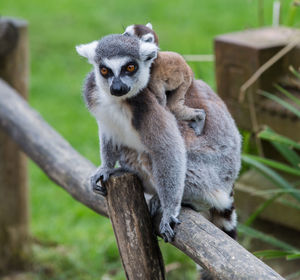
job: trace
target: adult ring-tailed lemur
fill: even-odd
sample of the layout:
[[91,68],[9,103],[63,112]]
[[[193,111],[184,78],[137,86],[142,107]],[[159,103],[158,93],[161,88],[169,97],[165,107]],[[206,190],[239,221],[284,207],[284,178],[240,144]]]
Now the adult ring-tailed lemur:
[[210,220],[232,237],[236,237],[236,215],[233,204],[233,184],[238,175],[240,167],[240,153],[241,139],[235,124],[222,100],[202,81],[194,79],[185,96],[185,105],[194,108],[203,108],[206,113],[205,125],[201,135],[197,136],[187,121],[177,121],[172,113],[165,107],[159,103],[155,96],[147,86],[149,82],[151,65],[157,56],[158,49],[156,45],[142,40],[135,36],[128,36],[113,34],[88,44],[77,46],[77,52],[88,59],[93,66],[93,71],[89,73],[86,79],[84,89],[84,97],[89,110],[96,119],[99,126],[99,134],[101,149],[101,165],[91,178],[91,183],[95,189],[105,194],[105,189],[97,185],[99,178],[106,180],[112,172],[117,161],[124,167],[137,173],[142,180],[146,192],[153,195],[149,205],[152,216],[158,211],[162,211],[162,218],[160,224],[160,233],[166,241],[171,241],[174,237],[174,226],[179,223],[178,216],[181,204],[190,205],[193,209],[200,210],[205,206],[209,208]]

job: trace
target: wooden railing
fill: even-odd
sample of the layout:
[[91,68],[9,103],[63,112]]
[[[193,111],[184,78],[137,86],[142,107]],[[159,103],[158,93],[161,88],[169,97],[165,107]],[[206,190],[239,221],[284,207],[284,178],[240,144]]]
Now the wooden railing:
[[[107,199],[93,192],[88,179],[95,168],[92,163],[82,156],[61,136],[34,110],[27,103],[12,86],[0,78],[0,130],[11,139],[58,185],[65,189],[73,198],[102,215],[111,217],[111,219],[127,279],[165,279],[163,262],[154,231],[159,226],[156,220],[153,226],[144,199],[142,185],[135,175],[127,173],[118,173],[111,177],[107,184],[108,194]],[[183,252],[208,271],[217,279],[229,280],[242,279],[283,279],[282,277],[215,226],[198,213],[192,210],[183,208],[179,217],[182,222],[176,229],[175,239],[171,244]],[[17,200],[11,200],[4,209],[0,204],[0,209],[7,211],[7,215],[16,206]],[[0,179],[0,194],[5,193],[10,186]],[[11,157],[8,162],[0,158],[2,171],[10,165]],[[22,169],[24,165],[19,165],[16,169]],[[16,173],[12,172],[9,176],[13,177]],[[0,257],[2,248],[0,239]],[[19,192],[18,187],[13,192]],[[0,203],[6,199],[0,198]],[[17,178],[22,182],[21,176]],[[7,148],[2,146],[2,151]],[[4,175],[0,171],[0,177]],[[4,215],[0,215],[1,220]]]

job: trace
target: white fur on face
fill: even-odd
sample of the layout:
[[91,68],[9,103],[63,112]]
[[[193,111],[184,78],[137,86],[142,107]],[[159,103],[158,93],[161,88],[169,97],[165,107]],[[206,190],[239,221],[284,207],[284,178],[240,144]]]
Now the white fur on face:
[[107,67],[111,69],[116,77],[120,75],[120,73],[122,66],[129,62],[131,59],[128,57],[115,57],[110,59],[106,58],[103,59],[103,64]]
[[[124,99],[124,97],[127,98],[127,95],[118,97],[116,96],[111,95],[110,88],[112,83],[113,77],[107,79],[103,77],[100,73],[99,65],[95,63],[94,64],[94,69],[96,81],[97,87],[98,85],[99,90],[98,94],[102,96],[104,95],[108,97],[117,101],[119,100],[119,101]],[[125,64],[129,62],[130,58],[128,57],[116,57],[111,59],[105,58],[103,60],[103,65],[111,69],[114,75],[115,76],[119,76],[121,69],[121,67]]]
[[[94,63],[94,69],[96,78],[96,82],[99,89],[99,94],[104,94],[110,98],[119,101],[132,97],[139,93],[143,89],[146,87],[150,78],[150,68],[152,61],[153,63],[154,58],[147,61],[143,61],[137,60],[139,68],[137,72],[132,76],[124,76],[120,77],[121,81],[130,87],[130,91],[126,95],[120,96],[115,96],[111,95],[110,91],[110,87],[112,82],[112,78],[105,79],[100,73],[98,64]],[[129,57],[115,57],[110,59],[107,58],[103,59],[103,63],[106,67],[110,68],[117,78],[120,74],[121,68],[133,59]],[[144,51],[144,55],[153,52],[154,48],[150,48],[145,50]]]

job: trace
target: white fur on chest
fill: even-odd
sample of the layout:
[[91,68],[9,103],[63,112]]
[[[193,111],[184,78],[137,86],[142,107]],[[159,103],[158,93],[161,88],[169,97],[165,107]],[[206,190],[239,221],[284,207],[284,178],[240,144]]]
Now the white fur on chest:
[[106,97],[101,98],[101,101],[93,108],[92,112],[96,119],[98,123],[101,134],[103,134],[107,137],[113,140],[114,143],[118,145],[123,145],[138,151],[140,152],[145,151],[145,148],[141,141],[137,132],[132,125],[132,114],[128,107],[122,103],[110,98]]

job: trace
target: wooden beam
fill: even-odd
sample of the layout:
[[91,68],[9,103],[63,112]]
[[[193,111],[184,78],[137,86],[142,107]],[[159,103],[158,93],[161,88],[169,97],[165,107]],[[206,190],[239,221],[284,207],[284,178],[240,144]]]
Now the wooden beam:
[[108,192],[107,197],[109,217],[110,217],[116,238],[126,277],[131,280],[145,279],[154,280],[161,280],[165,279],[165,273],[163,259],[158,244],[157,237],[155,235],[147,205],[145,200],[142,185],[139,179],[134,174],[125,174],[121,172],[117,172],[105,185]]
[[[27,158],[19,148],[17,144],[13,141],[5,133],[0,131],[0,274],[5,271],[21,269],[27,265],[30,253],[29,236],[28,190],[27,169]],[[27,98],[28,92],[28,73],[29,69],[28,56],[28,43],[27,22],[18,20],[0,17],[0,77],[17,90],[23,98]]]
[[[39,114],[35,111],[4,82],[0,80],[0,127],[15,140],[26,153],[44,170],[47,175],[76,199],[100,214],[107,216],[106,200],[102,196],[94,194],[88,180],[95,167],[77,152],[52,128],[43,120]],[[217,279],[227,280],[283,279],[282,277],[261,261],[195,211],[183,208],[179,217],[182,222],[176,229],[176,236],[172,244],[205,268]],[[125,180],[123,176],[110,178],[114,180],[114,185],[122,185]]]
[[8,20],[4,18],[0,17],[0,43],[1,41],[0,48],[0,55],[2,58],[7,54],[13,50],[16,46],[18,42],[19,36],[19,31],[16,22],[16,20]]

